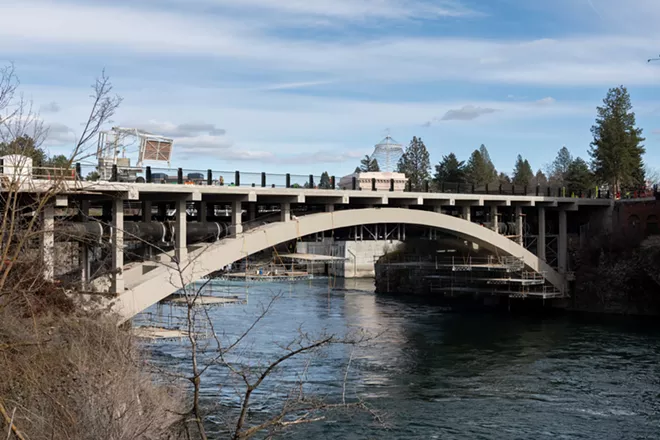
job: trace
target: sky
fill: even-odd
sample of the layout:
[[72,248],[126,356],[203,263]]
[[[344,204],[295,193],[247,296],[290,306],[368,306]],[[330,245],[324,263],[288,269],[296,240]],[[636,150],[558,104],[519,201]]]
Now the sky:
[[0,0],[0,65],[14,63],[23,94],[34,103],[50,132],[45,145],[53,154],[69,152],[89,113],[91,84],[104,68],[123,101],[111,124],[138,128],[175,138],[173,167],[277,173],[342,175],[350,173],[387,133],[406,146],[414,135],[423,139],[434,165],[452,151],[462,160],[485,143],[498,170],[511,173],[518,153],[538,169],[551,162],[562,145],[586,160],[596,111],[609,88],[625,84],[631,95],[639,126],[644,129],[647,165],[660,168],[660,63],[647,63],[648,58],[660,55],[660,0],[245,0]]

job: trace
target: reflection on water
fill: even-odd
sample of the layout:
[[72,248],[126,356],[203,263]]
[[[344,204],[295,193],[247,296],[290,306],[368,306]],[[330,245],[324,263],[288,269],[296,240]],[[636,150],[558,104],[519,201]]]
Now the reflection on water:
[[[391,429],[385,430],[367,414],[333,414],[327,421],[298,427],[283,436],[295,439],[412,439],[586,438],[591,439],[660,438],[660,332],[631,322],[613,324],[591,323],[563,317],[545,318],[479,314],[453,314],[419,300],[405,300],[374,295],[371,280],[338,280],[333,290],[324,279],[293,284],[264,284],[250,287],[247,304],[214,308],[211,312],[216,329],[228,338],[241,334],[275,293],[283,294],[248,339],[240,356],[232,359],[244,365],[281,355],[281,346],[296,336],[299,328],[312,333],[326,332],[341,335],[359,327],[383,335],[371,345],[354,352],[346,389],[369,402],[372,407],[384,412]],[[308,369],[309,389],[339,400],[347,362],[351,354],[351,346],[332,346]],[[205,403],[210,408],[236,399],[225,370],[211,368],[205,378]],[[270,398],[296,382],[298,373],[305,368],[305,358],[291,360],[274,381],[266,382],[255,407],[259,409]],[[172,368],[185,367],[186,348],[180,341],[154,344],[154,358]],[[245,289],[236,282],[230,289]]]

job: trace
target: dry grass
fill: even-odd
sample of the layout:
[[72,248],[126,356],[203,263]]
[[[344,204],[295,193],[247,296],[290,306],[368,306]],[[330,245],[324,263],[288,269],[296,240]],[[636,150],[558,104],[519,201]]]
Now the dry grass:
[[[155,384],[152,377],[141,368],[141,359],[130,334],[121,330],[111,320],[77,316],[69,316],[58,312],[29,317],[11,307],[5,307],[0,312],[0,400],[8,415],[14,413],[14,425],[28,439],[36,440],[69,439],[161,439],[176,438],[181,417],[184,394],[176,388]],[[7,434],[8,422],[0,418],[1,431]]]

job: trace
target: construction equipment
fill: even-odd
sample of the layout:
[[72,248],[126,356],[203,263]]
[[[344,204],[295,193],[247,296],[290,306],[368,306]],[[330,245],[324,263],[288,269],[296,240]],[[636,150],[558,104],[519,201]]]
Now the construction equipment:
[[[109,130],[99,132],[98,146],[96,155],[98,159],[98,170],[101,180],[114,180],[128,182],[144,182],[144,177],[137,176],[143,172],[144,161],[167,162],[169,168],[173,145],[173,139],[158,135],[134,128],[113,127]],[[138,152],[137,164],[131,166],[130,159],[127,154]],[[117,176],[113,176],[113,169],[116,165]]]

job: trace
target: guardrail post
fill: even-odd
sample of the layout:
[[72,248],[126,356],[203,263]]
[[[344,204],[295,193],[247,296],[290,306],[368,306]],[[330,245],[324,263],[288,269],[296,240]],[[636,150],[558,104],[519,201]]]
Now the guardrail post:
[[261,172],[261,187],[266,187],[266,174],[265,172]]
[[330,181],[331,185],[331,189],[336,189],[336,179],[334,175],[332,177],[331,175]]
[[475,192],[475,184],[473,183],[471,187],[472,194],[476,193]]
[[515,186],[513,183],[511,186],[511,194],[514,195],[515,195]]
[[371,182],[372,191],[376,191],[376,178],[373,178],[372,177]]
[[289,173],[286,174],[285,182],[285,186],[286,188],[290,188],[291,186],[291,177]]
[[146,182],[148,183],[152,183],[152,175],[151,166],[146,166],[145,177]]
[[207,169],[207,185],[212,186],[213,184],[213,173],[211,169]]
[[357,179],[354,175],[352,178],[352,190],[357,190]]
[[179,184],[183,184],[183,172],[182,168],[178,168],[177,171],[177,183]]
[[408,192],[412,192],[412,182],[409,178],[407,182],[407,190]]
[[527,195],[527,189],[528,189],[526,184],[524,187],[524,195]]
[[592,189],[589,189],[587,196],[590,200],[592,197]]
[[111,177],[110,181],[115,182],[117,182],[118,178],[118,169],[116,164],[113,164],[112,167]]
[[503,194],[503,191],[502,184],[499,184],[499,194]]
[[581,198],[582,198],[582,189],[580,189],[578,193],[578,197]]
[[423,192],[429,193],[429,184],[428,180],[425,180],[423,183]]
[[390,192],[393,192],[394,190],[394,179],[390,179]]
[[537,184],[536,189],[536,196],[539,196],[540,192],[540,185]]
[[607,193],[607,199],[610,199],[610,191],[608,188]]
[[75,176],[78,181],[82,180],[82,174],[81,165],[80,163],[76,163],[75,166]]
[[314,177],[311,173],[309,176],[309,188],[314,188]]
[[4,174],[4,159],[0,158],[0,174]]
[[489,194],[489,185],[487,182],[485,185],[485,193],[488,194]]
[[235,171],[235,186],[240,186],[240,173],[237,169],[237,171]]
[[550,197],[551,195],[551,189],[548,185],[547,190],[547,196]]

